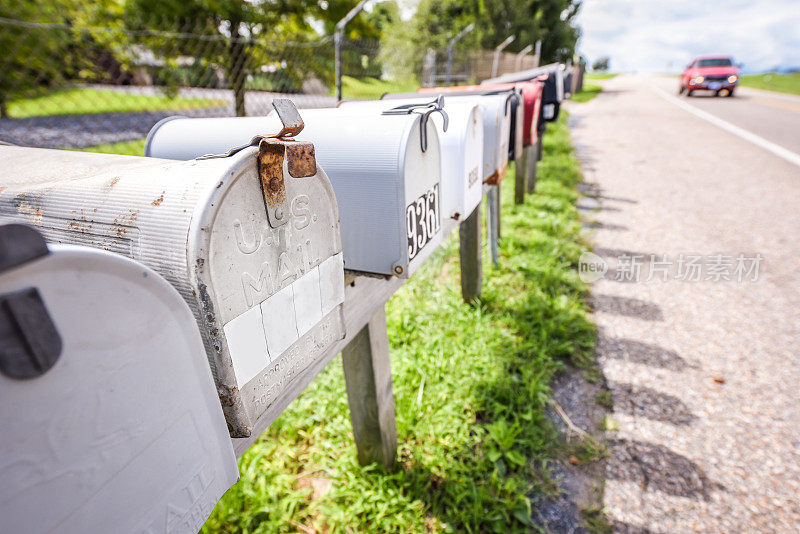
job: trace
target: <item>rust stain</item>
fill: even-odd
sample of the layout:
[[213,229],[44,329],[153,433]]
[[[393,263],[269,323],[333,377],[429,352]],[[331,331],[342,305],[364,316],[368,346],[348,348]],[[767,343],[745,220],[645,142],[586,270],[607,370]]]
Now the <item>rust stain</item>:
[[119,181],[119,177],[114,177],[110,182],[109,186],[111,187],[115,186],[118,182]]
[[292,177],[298,178],[314,176],[316,173],[316,163],[314,145],[309,142],[287,141],[286,146],[287,165],[289,173]]
[[285,146],[283,142],[279,140],[267,139],[262,139],[259,145],[259,152],[257,158],[258,173],[266,203],[270,207],[274,207],[282,204],[285,200],[285,186],[283,176],[283,162],[285,151]]
[[485,179],[484,179],[483,183],[489,185],[497,185],[499,182],[499,174],[497,170],[495,170],[492,174]]
[[0,186],[0,193],[1,193],[7,189],[9,188],[6,186]]
[[157,199],[152,202],[152,205],[157,206],[161,205],[164,199],[164,195],[162,191],[162,194]]

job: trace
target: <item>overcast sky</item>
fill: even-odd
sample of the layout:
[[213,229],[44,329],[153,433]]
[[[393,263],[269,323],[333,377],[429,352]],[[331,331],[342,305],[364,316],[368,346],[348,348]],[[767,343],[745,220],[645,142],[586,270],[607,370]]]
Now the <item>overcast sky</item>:
[[679,70],[695,56],[703,54],[724,54],[734,56],[736,62],[744,63],[744,71],[761,71],[781,67],[800,67],[800,0],[584,0],[577,20],[583,32],[579,45],[579,51],[589,58],[590,63],[602,56],[611,57],[611,71],[663,72]]

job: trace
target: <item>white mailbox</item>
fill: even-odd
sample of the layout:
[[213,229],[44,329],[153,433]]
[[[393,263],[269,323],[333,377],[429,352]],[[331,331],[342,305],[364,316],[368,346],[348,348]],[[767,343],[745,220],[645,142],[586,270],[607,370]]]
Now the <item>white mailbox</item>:
[[231,156],[186,162],[48,150],[0,147],[0,161],[6,176],[0,196],[0,214],[38,226],[48,241],[86,244],[126,255],[156,270],[177,288],[196,316],[232,437],[248,437],[255,421],[288,389],[297,374],[308,368],[345,335],[342,311],[344,280],[337,205],[329,179],[315,162],[313,144],[273,137]]
[[[410,276],[442,241],[440,195],[440,143],[435,125],[428,119],[431,111],[384,116],[378,109],[373,114],[330,107],[329,109],[303,109],[305,128],[297,140],[313,140],[318,161],[331,180],[339,207],[345,269],[382,275]],[[162,121],[149,133],[145,149],[146,156],[177,159],[190,159],[204,154],[223,152],[233,145],[248,143],[251,137],[275,130],[281,124],[277,116],[273,114],[266,117],[185,119]]]
[[0,225],[0,403],[0,532],[50,533],[108,532],[197,533],[225,491],[239,479],[235,457],[195,319],[179,293],[156,272],[130,259],[94,248],[72,245],[53,245],[49,252],[41,236],[27,225]]
[[[508,165],[512,111],[512,103],[509,95],[492,95],[478,96],[474,95],[458,96],[447,94],[445,102],[465,102],[478,105],[481,109],[484,133],[483,138],[483,165],[482,182],[488,185],[496,185],[501,181],[505,174]],[[389,102],[410,97],[409,93],[389,93],[381,97]],[[428,92],[427,97],[433,96]]]
[[[483,120],[480,108],[474,102],[459,102],[442,99],[443,106],[448,118],[447,130],[444,132],[445,117],[440,114],[431,115],[438,129],[441,146],[442,184],[441,196],[442,212],[445,216],[458,220],[469,215],[481,201],[482,192],[483,138]],[[417,98],[369,101],[349,101],[340,103],[338,107],[350,110],[360,110],[369,114],[376,109],[384,111],[404,105],[433,104],[428,94]]]

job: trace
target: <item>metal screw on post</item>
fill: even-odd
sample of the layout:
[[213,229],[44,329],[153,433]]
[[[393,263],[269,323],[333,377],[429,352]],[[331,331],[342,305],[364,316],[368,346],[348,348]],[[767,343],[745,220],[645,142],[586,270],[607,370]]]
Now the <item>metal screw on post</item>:
[[524,69],[522,69],[522,64],[524,57],[532,51],[533,45],[529,44],[522,49],[517,55],[516,60],[516,71],[520,71]]
[[335,53],[335,77],[337,101],[342,101],[342,86],[341,82],[342,70],[342,65],[341,48],[344,38],[344,31],[345,27],[364,7],[369,0],[361,0],[347,15],[336,24],[334,33]]
[[471,23],[449,41],[447,48],[447,57],[446,74],[445,85],[449,87],[451,80],[452,63],[454,47],[457,42],[474,29],[474,23]]
[[515,40],[515,36],[511,35],[505,39],[502,43],[495,48],[493,63],[492,72],[492,79],[498,76],[499,61],[502,50],[510,44]]

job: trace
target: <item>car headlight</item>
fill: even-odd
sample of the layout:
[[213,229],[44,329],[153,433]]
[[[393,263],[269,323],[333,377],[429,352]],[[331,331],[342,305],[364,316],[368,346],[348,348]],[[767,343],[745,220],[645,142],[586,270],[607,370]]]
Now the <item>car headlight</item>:
[[734,83],[737,81],[738,77],[736,75],[732,75],[728,77],[727,80],[730,83]]
[[703,76],[699,76],[695,78],[694,78],[693,82],[696,83],[701,83],[703,82],[705,78]]

